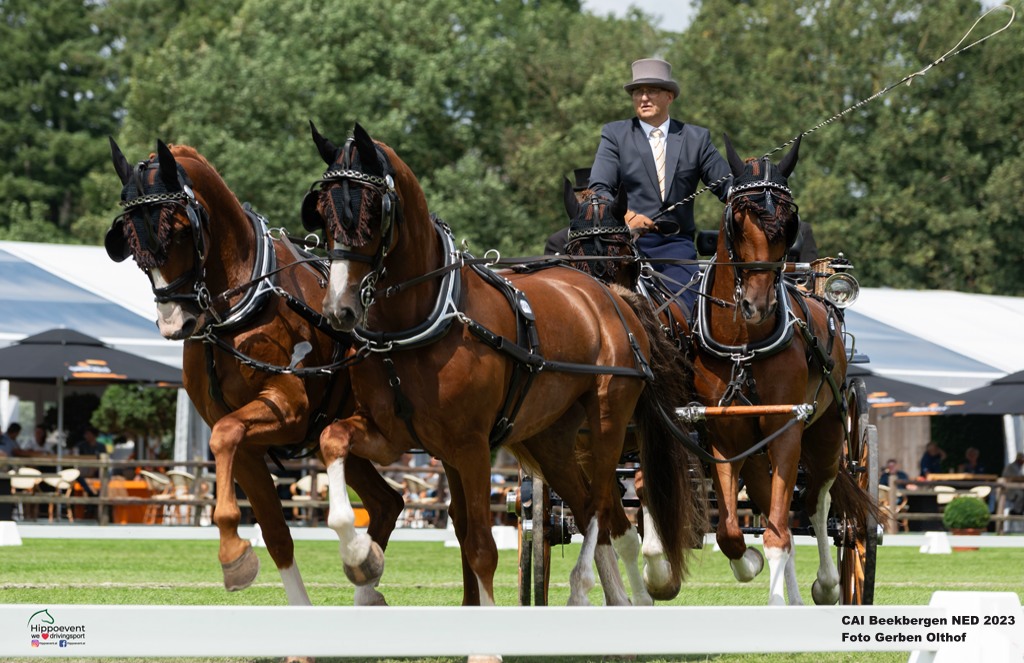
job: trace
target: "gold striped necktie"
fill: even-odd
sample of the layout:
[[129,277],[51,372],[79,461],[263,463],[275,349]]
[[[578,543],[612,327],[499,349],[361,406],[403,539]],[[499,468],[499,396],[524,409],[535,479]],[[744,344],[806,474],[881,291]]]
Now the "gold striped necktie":
[[665,188],[665,143],[661,129],[656,128],[651,131],[650,136],[651,145],[656,167],[660,194],[663,201],[666,193]]

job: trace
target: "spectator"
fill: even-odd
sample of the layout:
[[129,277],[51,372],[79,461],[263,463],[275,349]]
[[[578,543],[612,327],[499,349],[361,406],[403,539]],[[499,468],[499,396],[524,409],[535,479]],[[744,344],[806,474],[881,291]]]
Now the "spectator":
[[975,447],[969,447],[965,452],[965,458],[964,462],[960,463],[957,470],[962,473],[973,474],[985,474],[985,469],[980,462],[980,451]]
[[32,440],[23,445],[22,450],[24,456],[52,456],[56,455],[56,440],[48,440],[45,426],[41,424],[37,424],[34,430],[34,435]]
[[9,426],[6,432],[0,436],[0,455],[8,457],[17,455],[21,455],[20,450],[20,446],[16,440],[22,429],[21,425],[16,422],[12,422]]
[[[94,457],[99,458],[100,456],[108,453],[107,447],[98,441],[98,431],[95,427],[89,426],[83,432],[83,439],[79,441],[75,448],[78,455],[84,457]],[[82,487],[83,492],[90,497],[95,497],[96,493],[89,484],[87,478],[98,476],[98,467],[94,466],[92,467],[81,467],[81,474],[78,480],[78,484]]]
[[929,442],[926,447],[925,451],[920,460],[920,476],[926,479],[929,474],[940,473],[944,470],[942,466],[947,456],[946,452],[939,447],[937,443],[933,442]]
[[905,482],[910,479],[907,474],[899,468],[899,462],[896,458],[891,458],[887,461],[885,469],[879,481],[881,485],[889,486],[893,485],[891,481],[896,480]]
[[[1005,495],[1005,510],[1007,514],[1018,515],[1024,515],[1024,489],[1018,488],[1007,488]],[[1024,485],[1024,453],[1017,453],[1015,460],[1006,465],[1001,476],[1018,485]],[[1024,531],[1024,522],[1015,521],[1006,523],[1004,530],[1008,532],[1019,532]]]

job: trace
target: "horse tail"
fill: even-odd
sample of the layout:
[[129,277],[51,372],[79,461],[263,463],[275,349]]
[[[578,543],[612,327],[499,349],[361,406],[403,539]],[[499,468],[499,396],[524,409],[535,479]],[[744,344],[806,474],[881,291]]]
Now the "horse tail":
[[854,520],[857,524],[866,523],[869,516],[873,518],[878,524],[887,525],[890,516],[867,491],[862,488],[848,472],[840,471],[830,489],[830,495],[832,502],[832,508],[835,513],[846,514],[847,518]]
[[647,300],[633,292],[617,289],[641,321],[650,341],[651,351],[648,361],[655,378],[646,388],[638,402],[635,417],[638,428],[640,462],[644,481],[643,499],[657,529],[674,577],[683,578],[687,571],[687,557],[684,552],[701,546],[708,524],[703,464],[691,454],[678,438],[680,433],[689,434],[688,430],[681,430],[668,415],[681,405],[690,402],[692,364],[667,337]]

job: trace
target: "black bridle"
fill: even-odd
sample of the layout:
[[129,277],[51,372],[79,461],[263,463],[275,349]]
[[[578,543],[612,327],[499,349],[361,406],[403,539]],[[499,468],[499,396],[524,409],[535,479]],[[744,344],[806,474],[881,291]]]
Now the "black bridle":
[[[107,254],[114,260],[120,262],[127,258],[130,252],[124,237],[126,224],[144,225],[151,244],[158,235],[159,230],[156,226],[162,210],[167,204],[182,208],[188,220],[193,242],[194,260],[191,268],[180,275],[163,288],[152,287],[156,303],[179,302],[193,302],[201,311],[210,312],[216,319],[216,314],[211,307],[212,297],[205,283],[206,265],[208,254],[207,234],[209,229],[209,215],[194,194],[187,174],[178,166],[178,191],[146,193],[145,175],[149,171],[159,171],[159,161],[155,160],[139,162],[132,174],[131,184],[125,186],[120,204],[124,211],[114,219],[106,241]],[[135,197],[126,197],[130,186],[134,187]],[[191,292],[177,292],[191,284]],[[146,270],[152,284],[151,267]]]
[[[386,269],[383,263],[392,248],[397,226],[402,217],[400,203],[395,187],[393,176],[389,173],[380,176],[369,174],[355,167],[353,139],[349,138],[342,149],[340,164],[331,167],[311,185],[302,203],[302,219],[304,227],[311,231],[323,229],[325,234],[330,233],[335,241],[335,247],[326,251],[329,259],[361,262],[370,264],[370,269],[359,284],[360,300],[364,310],[364,316],[376,299],[376,284],[385,277]],[[337,248],[338,244],[344,241],[344,231],[352,231],[358,223],[348,204],[351,186],[362,187],[381,196],[380,233],[381,240],[376,252],[372,256],[352,251],[350,245],[341,244],[343,248]],[[337,210],[337,201],[332,201],[341,220],[337,229],[332,227],[318,210],[318,204],[329,191],[327,186],[340,185],[341,191],[342,210]]]
[[[741,262],[736,249],[734,206],[741,201],[750,201],[749,206],[755,209],[759,215],[774,217],[778,206],[790,207],[792,217],[789,222],[795,229],[799,222],[798,206],[794,203],[792,191],[780,174],[768,175],[776,170],[766,156],[762,161],[763,179],[748,181],[739,180],[731,187],[723,214],[724,218],[725,244],[729,259],[734,271],[734,301],[738,304],[742,296],[742,284],[745,272],[773,272],[775,285],[781,280],[786,261],[773,262],[769,261]],[[788,246],[795,237],[795,231],[792,238],[784,237]]]

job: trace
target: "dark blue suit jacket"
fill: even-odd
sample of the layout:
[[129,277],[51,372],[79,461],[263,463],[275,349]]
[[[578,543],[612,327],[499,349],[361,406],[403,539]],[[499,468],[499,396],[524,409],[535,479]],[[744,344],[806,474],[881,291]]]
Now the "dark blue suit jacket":
[[[727,163],[712,143],[709,129],[671,119],[666,146],[666,200],[662,200],[658,186],[656,168],[648,139],[638,118],[634,118],[606,124],[602,129],[601,138],[590,175],[590,187],[596,191],[613,196],[621,185],[626,188],[629,209],[651,217],[661,210],[664,201],[671,204],[692,194],[702,181],[706,186],[731,173]],[[680,227],[680,237],[692,242],[695,232],[693,205],[691,201],[661,218],[676,221]],[[726,179],[723,183],[714,188],[713,192],[724,202],[730,181]],[[660,234],[651,232],[645,238],[654,239]]]

